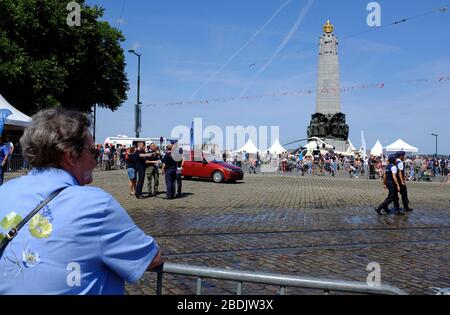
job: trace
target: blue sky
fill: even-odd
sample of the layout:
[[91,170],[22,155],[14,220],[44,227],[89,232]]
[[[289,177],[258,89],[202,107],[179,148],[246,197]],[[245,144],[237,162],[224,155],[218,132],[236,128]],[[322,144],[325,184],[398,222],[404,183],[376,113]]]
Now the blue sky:
[[[450,41],[447,33],[450,28],[450,11],[423,16],[394,26],[387,27],[391,22],[418,15],[450,4],[449,0],[420,1],[416,0],[379,1],[383,28],[357,36],[344,38],[370,29],[366,22],[368,0],[315,0],[306,14],[298,30],[273,62],[260,75],[256,74],[279,46],[296,21],[307,0],[292,0],[239,55],[199,92],[194,99],[209,99],[237,96],[249,85],[246,95],[258,95],[282,91],[301,91],[316,88],[318,55],[318,41],[324,22],[329,18],[335,26],[335,33],[341,41],[339,49],[341,83],[342,87],[374,82],[386,82],[385,88],[360,90],[341,94],[341,106],[350,127],[350,138],[357,148],[361,145],[361,129],[370,148],[379,138],[384,146],[400,138],[419,148],[421,153],[434,153],[435,148],[433,132],[439,134],[439,152],[450,154],[450,81],[409,84],[389,83],[412,79],[433,78],[450,75]],[[203,125],[232,126],[279,126],[281,144],[306,137],[306,128],[315,109],[315,95],[293,95],[281,97],[268,97],[222,103],[198,104],[179,106],[145,106],[147,104],[188,101],[196,90],[254,35],[269,18],[287,0],[163,0],[86,0],[89,5],[98,5],[105,8],[104,19],[122,30],[126,38],[123,47],[126,51],[135,47],[143,55],[141,68],[142,136],[150,137],[169,136],[172,129],[179,124],[189,126],[194,117],[202,117]],[[98,110],[97,141],[120,134],[134,136],[134,105],[136,101],[137,58],[127,53],[127,72],[131,87],[127,100],[118,111]]]

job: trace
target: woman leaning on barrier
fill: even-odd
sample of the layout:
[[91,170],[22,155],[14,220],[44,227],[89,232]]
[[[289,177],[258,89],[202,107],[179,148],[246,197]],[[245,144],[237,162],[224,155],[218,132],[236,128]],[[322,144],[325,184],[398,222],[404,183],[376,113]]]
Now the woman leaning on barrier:
[[[102,189],[87,185],[92,182],[92,170],[96,167],[94,142],[89,131],[90,121],[84,114],[60,109],[49,109],[37,113],[21,139],[23,152],[32,169],[29,174],[10,181],[0,187],[0,244],[5,246],[0,246],[0,294],[124,294],[124,282],[134,283],[139,280],[145,271],[161,265],[161,257],[159,248],[154,239],[139,229],[116,200]],[[32,217],[28,221],[24,219],[31,213]]]

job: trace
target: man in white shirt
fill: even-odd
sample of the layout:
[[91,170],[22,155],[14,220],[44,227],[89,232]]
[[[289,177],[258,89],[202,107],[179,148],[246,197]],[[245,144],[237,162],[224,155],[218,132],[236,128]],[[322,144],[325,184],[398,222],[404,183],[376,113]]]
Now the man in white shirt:
[[[398,193],[400,190],[400,184],[398,181],[397,173],[398,173],[397,167],[395,166],[396,160],[396,155],[392,155],[388,157],[389,163],[386,167],[383,183],[384,183],[384,189],[389,191],[388,195],[384,202],[377,208],[374,210],[380,215],[389,213],[388,207],[392,202],[394,203],[395,213],[399,215],[404,215],[404,212],[400,210]],[[382,212],[384,209],[385,213]]]

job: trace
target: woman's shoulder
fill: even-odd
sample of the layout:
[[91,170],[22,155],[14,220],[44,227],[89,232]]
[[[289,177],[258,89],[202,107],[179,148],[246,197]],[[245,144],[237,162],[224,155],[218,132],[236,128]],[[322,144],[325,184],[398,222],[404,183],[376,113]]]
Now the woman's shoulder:
[[92,200],[99,201],[108,202],[114,198],[111,194],[100,188],[95,186],[71,186],[66,189],[66,193],[70,195],[70,197],[76,198],[77,199],[81,199],[89,201],[94,201]]

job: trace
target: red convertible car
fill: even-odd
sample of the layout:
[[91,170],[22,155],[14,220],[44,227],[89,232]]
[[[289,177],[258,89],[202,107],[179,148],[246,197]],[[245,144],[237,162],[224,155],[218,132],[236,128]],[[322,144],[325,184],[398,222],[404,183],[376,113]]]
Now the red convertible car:
[[211,179],[216,183],[227,182],[235,182],[238,180],[243,180],[244,174],[241,168],[231,164],[220,161],[216,161],[208,162],[205,160],[201,161],[184,161],[182,173],[183,177],[187,179],[194,177],[198,178],[202,178]]

